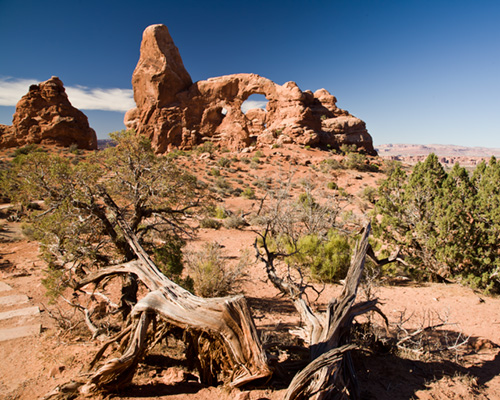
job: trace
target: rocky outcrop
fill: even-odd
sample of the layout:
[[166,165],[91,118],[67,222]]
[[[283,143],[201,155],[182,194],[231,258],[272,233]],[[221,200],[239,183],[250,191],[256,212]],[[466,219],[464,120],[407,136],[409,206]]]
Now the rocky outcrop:
[[[220,142],[221,146],[233,149],[240,149],[254,143],[293,143],[304,145],[338,148],[343,144],[353,144],[366,153],[376,154],[364,122],[336,106],[336,98],[323,88],[315,92],[303,91],[292,81],[280,86],[270,80],[255,74],[237,74],[218,77],[192,83],[167,28],[163,25],[153,25],[144,30],[139,61],[133,75],[134,97],[137,107],[126,113],[124,122],[127,127],[147,136],[151,139],[156,151],[162,153],[173,147],[190,148],[207,140]],[[249,110],[245,115],[240,106],[253,94],[265,95],[268,102],[265,110]]]
[[63,84],[59,78],[53,77],[48,80],[37,85],[31,85],[27,94],[17,103],[11,126],[0,125],[0,148],[6,148],[23,146],[27,144],[42,144],[64,146],[75,144],[81,149],[97,150],[97,139],[95,131],[90,127],[86,115],[72,106],[65,91]]

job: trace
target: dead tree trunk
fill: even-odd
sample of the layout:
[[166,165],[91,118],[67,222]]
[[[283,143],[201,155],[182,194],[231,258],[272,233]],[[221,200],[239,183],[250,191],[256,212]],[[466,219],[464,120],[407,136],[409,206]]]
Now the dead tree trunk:
[[[138,363],[148,347],[148,328],[152,320],[157,317],[171,325],[183,329],[191,338],[191,356],[196,357],[200,372],[200,378],[207,383],[215,383],[221,380],[233,387],[237,387],[254,380],[270,376],[272,372],[268,365],[267,357],[258,338],[257,331],[245,298],[241,296],[207,299],[198,297],[171,281],[161,273],[139,243],[137,239],[124,220],[117,213],[116,218],[125,238],[139,259],[100,270],[74,285],[76,290],[88,284],[98,282],[110,275],[135,274],[138,278],[151,292],[138,302],[132,310],[131,315],[132,326],[124,329],[130,332],[121,334],[116,338],[128,338],[128,345],[121,357],[109,360],[90,376],[86,382],[81,382],[78,390],[82,393],[88,393],[95,390],[118,388],[130,382],[135,372]],[[107,342],[92,362],[92,366],[97,362],[111,342]]]
[[343,290],[339,298],[330,300],[325,316],[315,314],[303,296],[307,286],[282,279],[277,275],[274,261],[279,255],[271,252],[267,246],[266,240],[267,230],[262,236],[263,254],[257,249],[260,259],[265,262],[268,278],[282,293],[290,297],[302,318],[305,325],[300,335],[310,345],[310,364],[292,380],[284,400],[315,399],[357,398],[356,382],[349,351],[353,349],[353,345],[348,345],[351,325],[355,316],[371,311],[375,311],[381,313],[376,306],[377,300],[368,301],[354,304],[364,267],[365,258],[368,246],[368,238],[371,226],[368,224],[357,247],[348,272]]

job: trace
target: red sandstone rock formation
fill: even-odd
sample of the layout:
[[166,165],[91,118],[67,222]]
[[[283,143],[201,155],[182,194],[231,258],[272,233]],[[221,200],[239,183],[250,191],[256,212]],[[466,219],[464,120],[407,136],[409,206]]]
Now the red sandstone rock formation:
[[95,131],[89,127],[87,117],[80,111],[72,106],[67,97],[63,84],[59,78],[53,77],[48,80],[37,85],[30,86],[28,93],[20,99],[16,106],[16,111],[13,117],[13,122],[12,126],[0,125],[0,148],[6,148],[22,146],[28,144],[43,144],[65,146],[76,144],[81,149],[97,150],[97,139]]
[[[132,81],[137,107],[127,112],[124,121],[126,126],[150,138],[157,152],[162,153],[173,147],[190,148],[206,140],[217,141],[223,146],[232,149],[240,149],[253,143],[294,143],[305,145],[338,148],[343,144],[355,144],[359,149],[371,154],[376,154],[364,122],[336,106],[336,98],[323,88],[315,92],[307,91],[302,92],[294,82],[288,82],[281,86],[257,74],[237,74],[218,77],[192,83],[167,28],[163,25],[152,25],[144,31],[139,61],[133,75]],[[242,103],[253,94],[262,94],[269,100],[265,110],[251,110],[244,114],[241,110]]]

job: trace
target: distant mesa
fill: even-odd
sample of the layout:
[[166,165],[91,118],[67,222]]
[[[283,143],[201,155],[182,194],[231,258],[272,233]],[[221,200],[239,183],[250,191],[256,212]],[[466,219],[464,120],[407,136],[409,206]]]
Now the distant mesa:
[[7,148],[23,146],[27,144],[41,144],[62,146],[67,147],[75,143],[80,149],[97,150],[97,139],[95,131],[89,126],[88,119],[82,112],[71,105],[61,81],[58,77],[51,77],[50,79],[37,85],[31,85],[27,94],[21,98],[17,104],[11,126],[0,125],[0,148]]
[[[339,148],[343,144],[356,145],[358,149],[372,155],[376,155],[372,140],[363,121],[336,106],[336,98],[323,88],[315,92],[300,90],[296,83],[290,81],[281,86],[257,74],[236,74],[218,77],[193,83],[183,64],[180,54],[165,25],[151,25],[144,30],[140,51],[140,57],[132,78],[134,97],[137,107],[128,111],[124,119],[125,125],[150,138],[156,151],[161,154],[172,148],[189,149],[207,140],[216,142],[229,149],[238,150],[253,144],[272,144],[293,143],[306,146]],[[242,104],[253,94],[263,94],[268,101],[266,109],[253,109],[244,114],[241,109]]]

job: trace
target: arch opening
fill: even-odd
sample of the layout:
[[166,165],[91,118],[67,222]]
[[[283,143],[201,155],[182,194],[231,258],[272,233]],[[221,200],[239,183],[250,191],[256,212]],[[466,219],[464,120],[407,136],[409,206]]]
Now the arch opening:
[[264,95],[260,94],[252,94],[244,101],[241,107],[242,114],[246,114],[248,110],[255,109],[262,109],[266,111],[266,107],[268,103],[268,100]]

